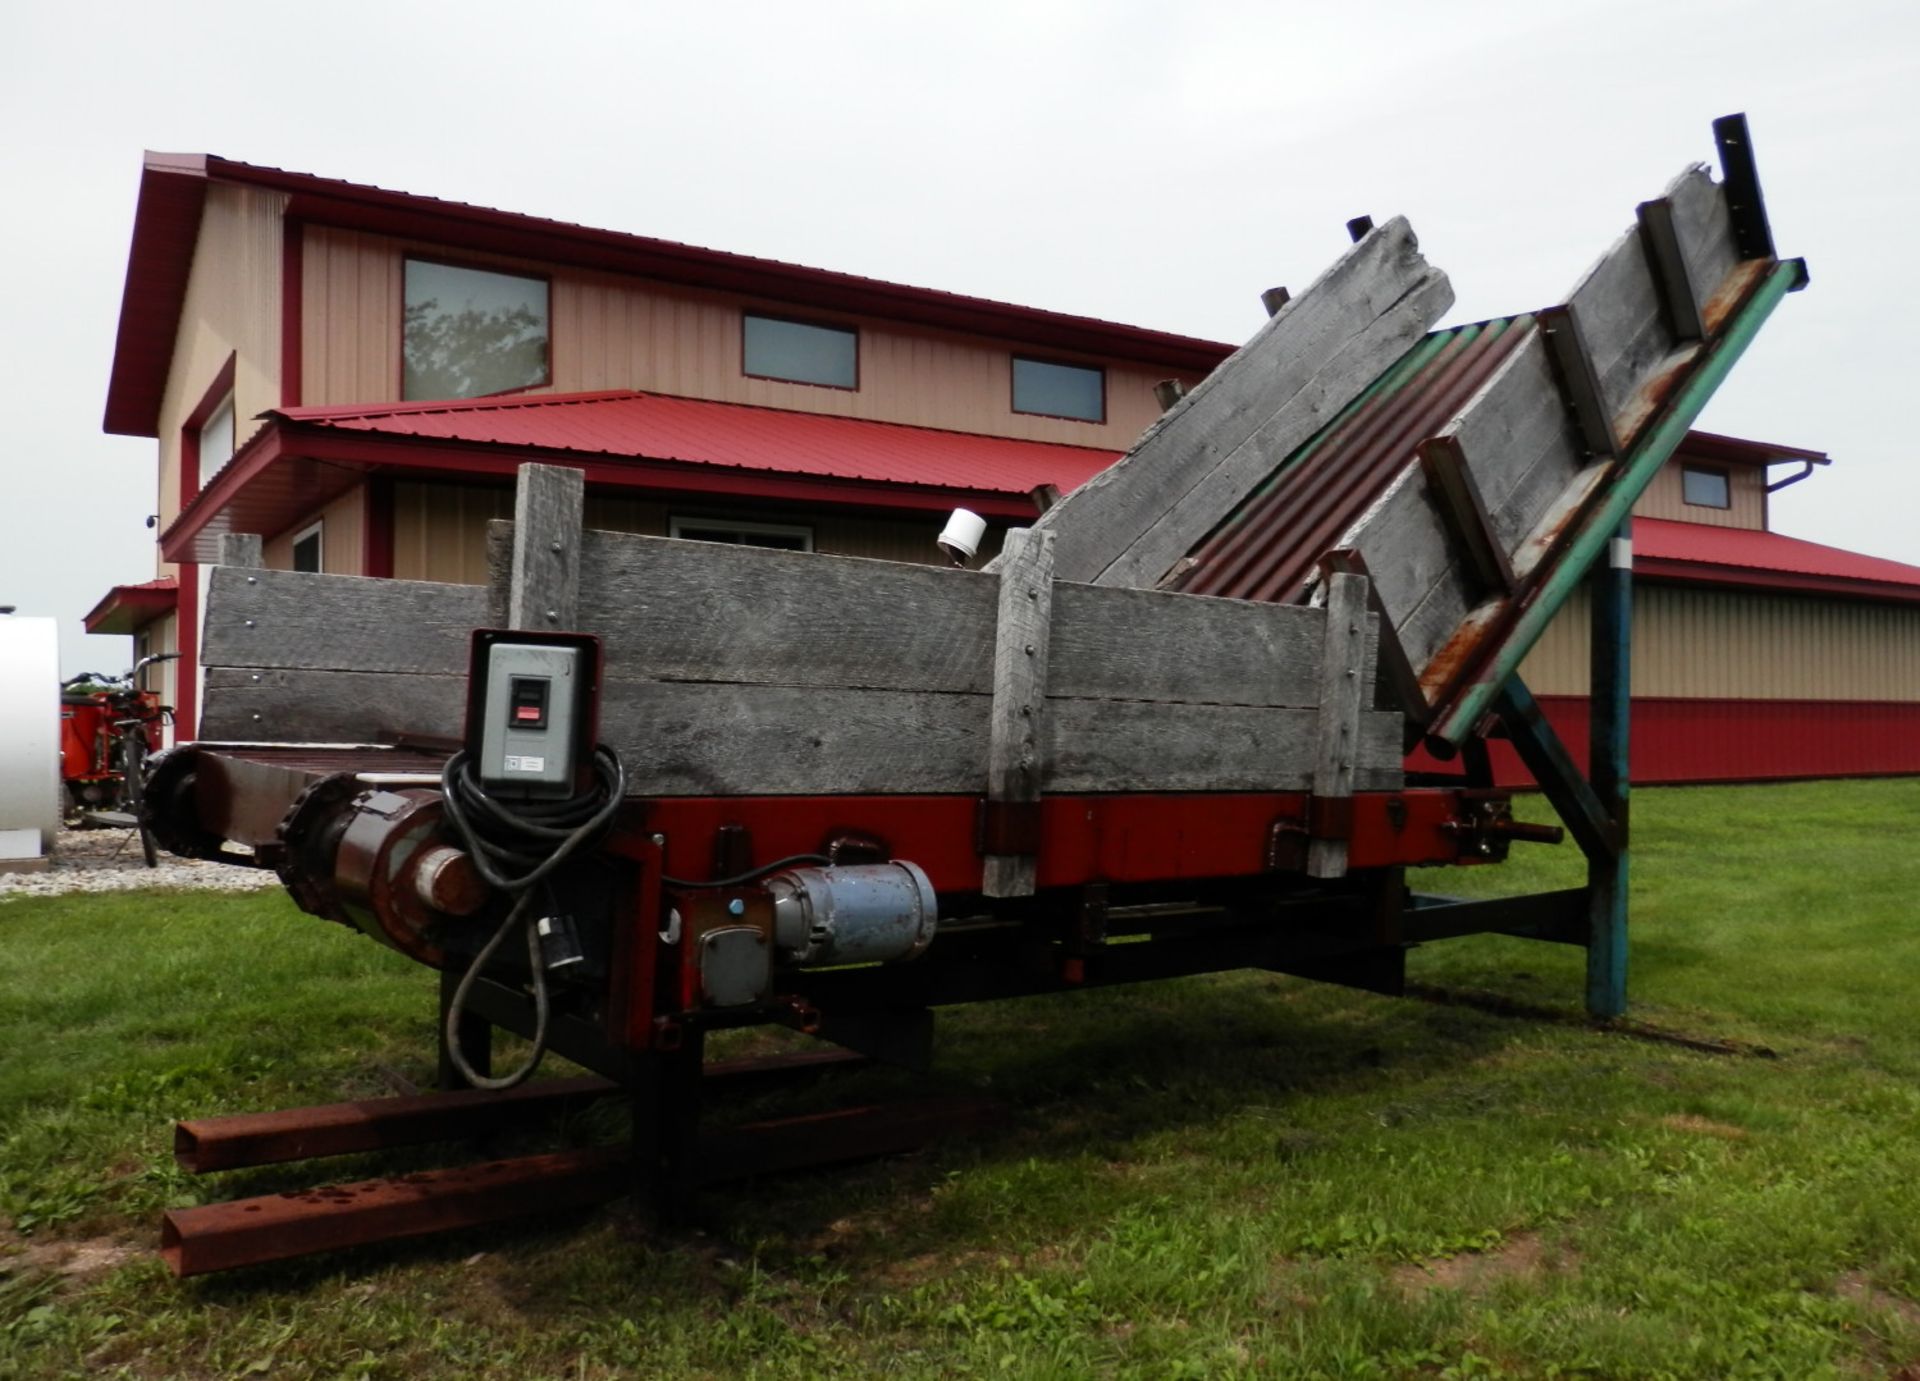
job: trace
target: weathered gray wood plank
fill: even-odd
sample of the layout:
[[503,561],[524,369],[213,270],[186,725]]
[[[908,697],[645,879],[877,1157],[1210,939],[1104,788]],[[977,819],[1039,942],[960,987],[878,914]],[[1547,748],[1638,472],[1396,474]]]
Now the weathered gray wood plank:
[[[1356,574],[1336,572],[1329,579],[1325,605],[1326,623],[1310,791],[1318,798],[1350,798],[1354,791],[1360,750],[1360,722],[1368,697],[1364,670],[1368,662],[1369,580]],[[1339,878],[1347,872],[1348,847],[1346,839],[1312,839],[1309,843],[1306,871],[1310,877]]]
[[398,672],[354,672],[331,670],[261,670],[209,667],[198,734],[205,739],[286,742],[376,742],[403,733],[455,739],[463,733],[466,675],[433,675]]
[[[608,677],[969,692],[991,691],[997,581],[990,575],[889,561],[770,550],[589,530],[582,551],[579,626],[603,637]],[[513,525],[496,520],[488,540],[496,598],[501,576],[498,554],[511,546]]]
[[[1452,299],[1443,276],[1427,265],[1405,220],[1398,218],[1372,232],[1299,296],[1285,303],[1242,349],[1216,369],[1161,417],[1125,457],[1075,490],[1041,517],[1035,526],[1059,533],[1056,574],[1063,580],[1092,581],[1199,483],[1338,359],[1338,372],[1318,381],[1313,400],[1293,410],[1292,423],[1303,439],[1338,412],[1424,331]],[[1394,305],[1421,288],[1435,316],[1409,329],[1403,312],[1391,329],[1371,330]],[[1164,573],[1164,567],[1135,584],[1147,585]],[[1369,343],[1349,349],[1363,335]],[[1268,444],[1283,444],[1277,433]]]
[[[621,753],[635,795],[984,793],[991,699],[987,695],[629,681],[607,684],[602,710],[602,737]],[[1069,699],[1048,701],[1043,792],[1300,790],[1310,782],[1315,710],[1175,705]],[[465,677],[374,672],[214,670],[209,671],[205,738],[367,742],[397,733],[458,738],[464,725]],[[1390,789],[1400,783],[1400,715],[1369,711],[1361,720],[1356,789]]]
[[478,587],[424,582],[220,566],[210,573],[203,655],[205,666],[440,673],[465,676],[469,658],[469,634],[485,618],[486,592]]
[[[1056,539],[1053,533],[1019,529],[1007,532],[998,571],[998,604],[987,766],[987,799],[994,802],[1027,803],[1039,800],[1053,594],[1053,552]],[[1035,857],[1031,854],[987,854],[983,870],[983,893],[990,897],[1028,896],[1035,892]]]
[[1672,209],[1674,226],[1694,289],[1701,302],[1704,324],[1710,332],[1720,330],[1730,303],[1713,299],[1740,260],[1724,186],[1714,181],[1704,165],[1695,165],[1675,179],[1664,195]]
[[515,533],[508,601],[507,627],[555,631],[575,629],[579,613],[580,551],[584,529],[584,473],[576,468],[530,463],[518,466],[515,505]]
[[1300,447],[1420,340],[1451,305],[1454,296],[1445,276],[1434,271],[1346,343],[1331,347],[1317,369],[1267,421],[1199,478],[1197,482],[1094,578],[1094,584],[1149,589]]
[[1317,685],[1323,615],[1308,608],[1200,596],[1055,583],[1049,693],[1059,696],[1218,704],[1311,706]]
[[[1044,790],[1054,794],[1126,791],[1244,791],[1305,789],[1311,783],[1316,710],[1064,700],[1049,704]],[[1390,788],[1399,784],[1401,718],[1397,713],[1368,711],[1361,720],[1355,779],[1360,789]]]
[[[998,581],[993,575],[856,558],[738,548],[590,530],[583,545],[581,626],[605,640],[608,676],[615,679],[686,680],[986,693],[991,690]],[[1211,703],[1311,705],[1318,671],[1320,615],[1297,607],[1055,582],[1050,694]],[[512,525],[497,522],[490,541],[497,604]]]
[[264,540],[259,534],[230,532],[220,535],[217,565],[246,568],[264,568]]

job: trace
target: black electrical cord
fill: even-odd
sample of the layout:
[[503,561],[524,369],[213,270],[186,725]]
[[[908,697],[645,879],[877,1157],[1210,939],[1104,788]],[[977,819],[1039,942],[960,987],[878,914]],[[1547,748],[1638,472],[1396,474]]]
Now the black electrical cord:
[[818,854],[798,854],[789,856],[729,877],[713,879],[704,882],[681,879],[663,875],[662,882],[667,885],[679,887],[720,887],[737,885],[754,880],[776,870],[795,864],[810,863],[830,866],[832,861],[826,856]]
[[[519,802],[510,807],[490,795],[479,780],[464,749],[449,758],[441,774],[445,813],[485,882],[515,897],[508,914],[466,970],[447,1007],[445,1040],[449,1058],[464,1078],[476,1088],[500,1090],[516,1087],[536,1070],[545,1053],[550,1007],[537,923],[530,904],[536,890],[568,857],[605,834],[625,795],[626,776],[616,753],[602,744],[593,755],[598,784],[593,790],[563,800]],[[532,1050],[520,1069],[498,1079],[473,1070],[459,1046],[459,1026],[473,983],[518,925],[525,928],[536,1013]]]

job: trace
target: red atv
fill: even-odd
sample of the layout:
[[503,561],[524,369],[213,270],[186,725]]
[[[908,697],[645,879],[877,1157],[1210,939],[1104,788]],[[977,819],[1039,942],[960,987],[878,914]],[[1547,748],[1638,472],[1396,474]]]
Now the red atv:
[[61,688],[61,747],[66,823],[72,827],[139,828],[146,861],[151,868],[157,862],[154,840],[138,819],[146,758],[162,746],[163,726],[172,719],[173,707],[162,704],[158,694],[140,688],[139,678],[148,666],[178,658],[175,652],[144,657],[126,675],[115,677],[88,672],[64,681]]

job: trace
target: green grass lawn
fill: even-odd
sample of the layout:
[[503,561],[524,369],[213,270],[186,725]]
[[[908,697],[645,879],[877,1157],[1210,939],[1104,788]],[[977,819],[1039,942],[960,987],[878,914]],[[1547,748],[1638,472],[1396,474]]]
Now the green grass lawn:
[[[302,1184],[315,1166],[193,1180],[171,1165],[173,1118],[380,1094],[430,1076],[433,976],[349,931],[301,916],[279,894],[80,897],[0,903],[0,1376],[571,1377],[998,1375],[1053,1377],[1919,1376],[1920,1256],[1920,781],[1638,792],[1635,802],[1633,1016],[1644,1024],[1778,1055],[1713,1055],[1657,1041],[1248,973],[946,1012],[932,1080],[878,1071],[834,1079],[780,1106],[817,1106],[919,1087],[992,1090],[1011,1110],[999,1132],[878,1165],[743,1185],[708,1197],[698,1229],[660,1236],[626,1206],[181,1284],[149,1252],[161,1208]],[[1583,955],[1567,947],[1478,938],[1418,950],[1411,975],[1425,985],[1578,1012]],[[1570,846],[1518,852],[1508,867],[1422,876],[1440,891],[1523,891],[1578,882],[1579,858]],[[324,1168],[350,1178],[414,1162],[361,1159]],[[611,1132],[591,1117],[559,1130],[573,1141]]]

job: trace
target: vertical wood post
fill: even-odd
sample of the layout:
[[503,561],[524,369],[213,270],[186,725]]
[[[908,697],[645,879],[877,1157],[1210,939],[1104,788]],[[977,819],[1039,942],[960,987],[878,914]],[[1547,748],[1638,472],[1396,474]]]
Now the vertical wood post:
[[1589,783],[1612,823],[1616,847],[1610,856],[1590,856],[1588,873],[1590,932],[1587,960],[1587,1006],[1591,1015],[1604,1018],[1620,1015],[1626,1007],[1629,858],[1629,775],[1632,590],[1631,517],[1624,520],[1608,547],[1606,564],[1597,564],[1591,577],[1590,716]]
[[515,506],[515,523],[507,617],[508,628],[556,631],[573,629],[578,621],[579,568],[584,526],[584,480],[582,472],[574,468],[531,463],[519,466]]
[[[1360,720],[1370,679],[1365,673],[1370,581],[1361,575],[1338,571],[1329,577],[1321,671],[1312,794],[1321,800],[1350,799],[1354,790]],[[1339,878],[1347,872],[1348,843],[1345,838],[1312,838],[1309,844],[1306,871],[1310,877]]]
[[[1007,533],[998,568],[1000,580],[989,747],[987,798],[990,811],[995,803],[1036,804],[1039,800],[1050,631],[1055,533],[1015,528]],[[990,897],[1030,896],[1035,891],[1035,855],[1024,853],[988,853],[983,872],[983,892]]]
[[243,568],[258,569],[264,567],[263,539],[260,535],[248,533],[225,533],[219,538],[218,565]]

